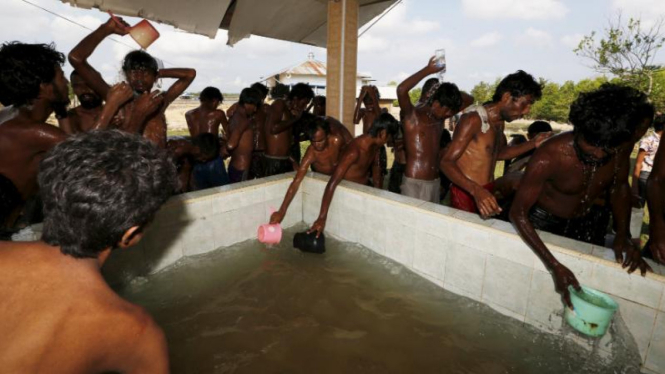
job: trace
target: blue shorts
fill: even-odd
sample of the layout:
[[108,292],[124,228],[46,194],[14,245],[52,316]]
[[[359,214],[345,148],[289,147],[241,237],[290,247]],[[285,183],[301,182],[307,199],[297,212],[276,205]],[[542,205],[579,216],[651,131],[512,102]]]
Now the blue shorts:
[[195,189],[198,190],[216,187],[225,185],[229,183],[229,177],[227,173],[223,159],[220,157],[204,163],[198,163],[194,165],[192,173],[195,185]]

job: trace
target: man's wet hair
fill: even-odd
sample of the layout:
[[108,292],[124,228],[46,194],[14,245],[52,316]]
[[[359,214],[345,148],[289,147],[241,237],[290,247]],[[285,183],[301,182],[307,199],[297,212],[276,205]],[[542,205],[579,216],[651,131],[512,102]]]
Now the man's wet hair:
[[527,133],[530,135],[535,135],[540,133],[549,132],[553,131],[553,130],[551,126],[548,122],[540,120],[537,120],[532,123],[528,128]]
[[259,91],[255,89],[250,87],[251,88],[246,88],[241,91],[238,103],[239,105],[250,104],[256,105],[258,107],[262,101],[262,97]]
[[424,82],[421,92],[420,100],[424,100],[427,96],[427,95],[434,85],[439,84],[439,79],[437,78],[431,78],[427,80]]
[[305,98],[310,100],[314,97],[314,93],[312,89],[308,84],[302,83],[298,83],[292,87],[290,92],[287,98],[292,99],[296,98],[301,99]]
[[143,229],[152,219],[162,204],[171,196],[177,185],[176,169],[166,152],[142,137],[115,130],[102,131],[98,130],[70,137],[50,150],[41,162],[38,178],[44,213],[43,233],[42,240],[51,245],[60,247],[61,253],[77,258],[96,258],[102,250],[116,247],[127,230],[135,226]]
[[276,85],[272,88],[270,92],[270,96],[274,99],[283,98],[281,99],[288,97],[290,90],[289,86],[286,85],[281,83],[276,83]]
[[581,93],[571,106],[569,116],[570,123],[574,126],[574,135],[581,135],[585,141],[594,146],[602,148],[615,148],[624,142],[630,140],[641,122],[649,116],[649,112],[653,113],[653,105],[649,103],[645,94],[633,88],[609,83],[605,83],[599,89],[585,93]]
[[150,71],[157,74],[159,67],[156,59],[152,56],[146,52],[142,50],[136,50],[128,53],[123,60],[122,69],[125,73],[126,72],[134,70],[143,70]]
[[457,86],[453,83],[445,82],[440,85],[433,94],[429,98],[427,103],[431,105],[435,100],[443,107],[447,107],[455,113],[459,112],[459,111],[462,106],[462,97],[460,92]]
[[539,100],[542,95],[542,87],[533,77],[533,76],[519,69],[518,71],[505,77],[498,85],[492,98],[492,102],[496,102],[500,101],[504,93],[508,92],[514,98],[530,95],[532,96],[534,100]]
[[222,103],[224,99],[223,95],[220,90],[215,87],[210,86],[205,88],[200,92],[199,99],[201,101],[210,102],[214,100],[219,100],[220,103]]
[[63,54],[55,50],[55,44],[27,44],[14,41],[2,44],[0,48],[0,103],[6,106],[11,105],[16,107],[27,104],[38,97],[41,83],[53,83],[56,73],[56,67],[64,64],[65,58]]
[[373,123],[369,130],[370,136],[374,138],[378,136],[381,130],[386,130],[388,135],[394,138],[397,134],[399,130],[399,123],[391,114],[387,113],[381,113],[378,117]]
[[199,147],[201,154],[208,158],[215,158],[215,156],[219,154],[219,142],[218,138],[215,134],[209,133],[202,133],[192,138],[192,142],[195,146]]
[[660,114],[655,117],[653,121],[653,125],[655,133],[656,132],[663,131],[663,130],[665,126],[665,114]]
[[314,135],[318,129],[322,129],[326,135],[329,135],[331,130],[330,128],[330,124],[323,118],[317,116],[309,115],[313,117],[307,124],[307,127],[305,127],[306,133],[310,140],[313,139]]
[[255,89],[259,91],[264,98],[268,95],[269,91],[268,87],[265,85],[259,82],[253,83],[250,87]]

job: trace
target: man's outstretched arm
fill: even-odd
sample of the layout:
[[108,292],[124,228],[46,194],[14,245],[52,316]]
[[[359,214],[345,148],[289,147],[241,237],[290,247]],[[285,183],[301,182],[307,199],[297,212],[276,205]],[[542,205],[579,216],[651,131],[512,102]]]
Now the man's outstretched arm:
[[345,152],[326,186],[322,200],[320,212],[318,219],[314,222],[308,233],[317,231],[317,238],[324,230],[328,212],[335,190],[338,185],[343,179],[346,173],[353,163],[354,164],[358,159],[359,155],[357,149],[347,151]]
[[100,73],[90,66],[87,60],[102,41],[111,34],[124,35],[128,33],[127,28],[130,26],[118,17],[119,22],[123,23],[124,25],[119,24],[111,18],[83,39],[68,55],[68,59],[73,68],[100,97],[106,98],[110,86],[105,82]]
[[282,204],[277,212],[273,213],[270,218],[270,224],[281,223],[287,212],[288,208],[299,188],[310,166],[314,160],[314,153],[311,144],[307,149],[305,154],[297,170],[296,174],[287,191]]
[[551,160],[553,156],[545,152],[536,153],[531,159],[526,172],[521,182],[510,211],[510,219],[523,240],[535,253],[554,277],[556,291],[562,295],[566,304],[572,309],[568,287],[572,285],[576,289],[580,290],[580,285],[573,273],[556,259],[545,245],[538,235],[529,219],[529,212],[536,203],[553,168]]
[[399,84],[397,88],[397,95],[400,108],[404,116],[406,116],[410,114],[414,107],[411,101],[409,94],[410,90],[414,88],[416,84],[429,75],[443,70],[443,67],[437,67],[434,56],[429,61],[428,65],[412,75]]

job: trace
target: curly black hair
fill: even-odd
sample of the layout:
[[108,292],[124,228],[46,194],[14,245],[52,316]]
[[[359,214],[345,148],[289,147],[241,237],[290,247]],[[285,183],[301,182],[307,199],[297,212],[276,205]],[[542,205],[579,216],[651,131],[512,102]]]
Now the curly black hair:
[[268,95],[269,91],[268,87],[262,83],[261,82],[257,82],[253,84],[250,87],[255,89],[259,91],[264,98]]
[[219,100],[220,104],[224,99],[223,95],[220,90],[215,87],[210,86],[205,88],[200,92],[199,99],[201,101],[206,101]]
[[289,86],[287,86],[281,83],[277,83],[271,90],[270,92],[270,96],[274,99],[285,98],[289,95],[290,91],[290,90]]
[[253,88],[244,88],[241,92],[239,98],[238,105],[248,104],[252,104],[258,107],[262,103],[262,98],[261,93],[257,90]]
[[394,137],[398,134],[399,130],[399,123],[391,114],[387,113],[381,113],[377,119],[373,123],[369,131],[370,136],[374,138],[378,136],[381,130],[386,130],[388,135]]
[[302,83],[298,83],[292,87],[290,92],[287,98],[292,99],[296,98],[301,99],[305,98],[310,100],[314,98],[314,93],[312,89],[308,84]]
[[640,123],[647,117],[649,112],[653,113],[653,107],[649,102],[645,94],[633,88],[614,84],[606,83],[597,90],[585,93],[581,93],[571,106],[568,120],[573,124],[575,135],[582,135],[585,141],[594,146],[604,148],[615,148],[622,143],[631,139]]
[[496,102],[500,101],[504,93],[508,92],[514,99],[522,96],[531,95],[534,100],[539,100],[542,95],[542,87],[533,77],[533,76],[519,69],[518,71],[505,77],[498,85],[492,98],[492,102]]
[[153,217],[163,203],[171,196],[177,185],[176,170],[166,151],[160,149],[151,142],[141,137],[116,130],[93,131],[71,137],[54,147],[41,162],[38,180],[43,201],[44,219],[42,240],[51,245],[60,247],[62,253],[78,258],[96,258],[100,252],[110,247],[116,247],[127,230],[135,226],[144,227]]
[[64,63],[65,59],[63,54],[55,50],[55,44],[27,44],[15,41],[2,44],[0,48],[0,103],[6,106],[10,105],[19,106],[27,104],[39,96],[40,84],[53,82],[56,74],[56,68]]
[[132,70],[143,70],[150,71],[156,74],[159,70],[159,66],[156,59],[152,56],[146,52],[142,50],[135,50],[128,53],[123,60],[122,69],[125,73]]
[[[313,139],[314,135],[318,129],[322,129],[326,135],[329,135],[331,130],[330,125],[324,118],[315,116],[308,113],[306,113],[314,118],[307,122],[306,133],[309,139]],[[305,113],[302,114],[305,115]]]
[[462,105],[462,97],[460,92],[458,88],[455,84],[446,82],[439,85],[435,92],[429,97],[428,102],[431,106],[432,101],[436,101],[443,107],[447,107],[451,109],[455,113],[459,111]]

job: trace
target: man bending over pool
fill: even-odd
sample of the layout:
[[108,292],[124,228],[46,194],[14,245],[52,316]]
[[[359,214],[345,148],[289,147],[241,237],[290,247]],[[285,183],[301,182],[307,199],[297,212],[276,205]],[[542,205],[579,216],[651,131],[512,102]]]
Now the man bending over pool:
[[176,171],[166,152],[140,137],[114,130],[110,131],[95,131],[69,138],[52,149],[41,162],[39,176],[40,191],[44,202],[43,240],[34,242],[0,242],[0,337],[0,371],[8,373],[168,373],[167,345],[162,331],[145,311],[116,295],[103,279],[100,270],[113,250],[125,250],[138,242],[155,213],[172,193],[176,185]]
[[306,130],[311,143],[307,149],[294,178],[288,189],[283,202],[279,210],[271,215],[270,224],[281,223],[291,202],[296,194],[301,183],[305,176],[310,165],[314,171],[327,175],[331,175],[338,163],[339,157],[346,143],[341,136],[332,134],[329,123],[321,117],[316,117],[308,122]]
[[356,138],[346,146],[332,175],[325,189],[318,219],[314,222],[308,233],[317,231],[317,238],[324,230],[328,211],[337,185],[344,180],[366,185],[368,181],[369,170],[372,169],[374,187],[380,188],[381,175],[379,160],[379,149],[384,146],[388,141],[392,137],[398,132],[399,124],[393,116],[387,113],[382,113],[376,119],[367,133]]

